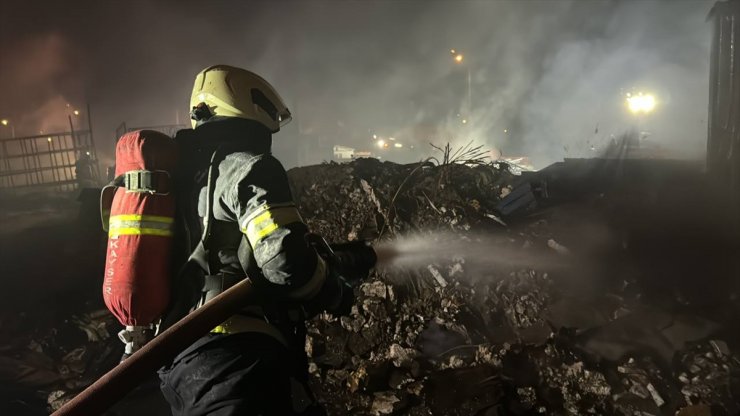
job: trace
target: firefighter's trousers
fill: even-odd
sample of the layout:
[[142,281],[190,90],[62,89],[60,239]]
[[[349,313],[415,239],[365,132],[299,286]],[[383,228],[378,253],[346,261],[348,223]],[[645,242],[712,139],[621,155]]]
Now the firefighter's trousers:
[[295,361],[286,347],[274,338],[261,333],[245,332],[234,334],[210,334],[200,339],[176,357],[171,365],[160,370],[161,389],[172,410],[173,416],[276,416],[316,414],[324,413],[317,405],[311,405],[308,412],[294,412],[295,390],[295,380],[307,378],[307,373],[297,374]]

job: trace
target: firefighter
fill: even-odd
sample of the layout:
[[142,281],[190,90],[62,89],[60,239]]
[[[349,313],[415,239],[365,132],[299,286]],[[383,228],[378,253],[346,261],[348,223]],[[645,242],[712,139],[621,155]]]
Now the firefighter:
[[94,166],[94,162],[90,156],[90,152],[79,152],[75,165],[75,178],[78,184],[79,189],[96,186],[95,176],[93,170]]
[[[175,177],[182,242],[191,254],[175,283],[181,292],[178,296],[182,304],[200,306],[242,279],[250,278],[261,293],[259,304],[248,305],[177,356],[171,364],[160,370],[161,388],[175,415],[260,415],[325,414],[307,388],[308,375],[305,348],[305,320],[323,311],[338,314],[347,314],[354,299],[351,287],[323,260],[306,240],[308,230],[293,201],[286,173],[280,162],[270,153],[272,137],[292,116],[272,85],[248,70],[217,64],[197,74],[191,98],[193,129],[178,131],[176,138],[180,151],[180,166]],[[181,295],[196,286],[191,298]]]

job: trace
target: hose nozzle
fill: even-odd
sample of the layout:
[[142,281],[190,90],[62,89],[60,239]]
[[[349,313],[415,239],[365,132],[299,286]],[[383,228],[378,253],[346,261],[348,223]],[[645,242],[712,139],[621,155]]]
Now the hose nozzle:
[[343,276],[351,280],[357,281],[365,279],[372,268],[374,268],[378,261],[378,256],[374,248],[364,241],[355,241],[344,243],[332,244],[328,244],[324,238],[316,234],[308,234],[306,238],[309,243],[316,249],[320,256],[339,272]]

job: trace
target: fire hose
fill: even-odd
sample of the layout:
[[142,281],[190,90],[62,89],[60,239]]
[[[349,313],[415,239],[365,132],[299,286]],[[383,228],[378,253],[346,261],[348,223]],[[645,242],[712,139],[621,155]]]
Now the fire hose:
[[[89,416],[101,414],[135,388],[144,380],[194,342],[246,305],[256,300],[257,291],[250,279],[244,279],[174,324],[108,372],[51,415],[54,416]],[[348,277],[366,275],[369,270],[374,267],[378,259],[376,251],[364,242],[353,242],[329,246],[322,237],[312,234],[306,239],[328,263],[338,269],[342,275]]]

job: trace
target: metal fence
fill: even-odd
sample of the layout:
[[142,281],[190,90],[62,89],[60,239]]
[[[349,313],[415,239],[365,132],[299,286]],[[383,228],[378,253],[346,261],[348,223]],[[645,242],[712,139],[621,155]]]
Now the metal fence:
[[76,170],[77,165],[90,170],[84,175],[92,181],[99,180],[99,172],[95,158],[95,151],[90,130],[84,130],[23,137],[0,139],[0,189],[7,188],[52,187],[63,191],[76,189],[78,185]]
[[[68,132],[42,134],[34,136],[18,137],[0,139],[0,190],[41,187],[53,188],[63,191],[70,191],[78,188],[80,184],[94,186],[98,184],[101,177],[91,130],[72,130]],[[139,127],[128,127],[123,122],[116,130],[117,138],[126,133],[137,130],[157,130],[173,137],[178,130],[189,127],[184,125],[166,125]]]

